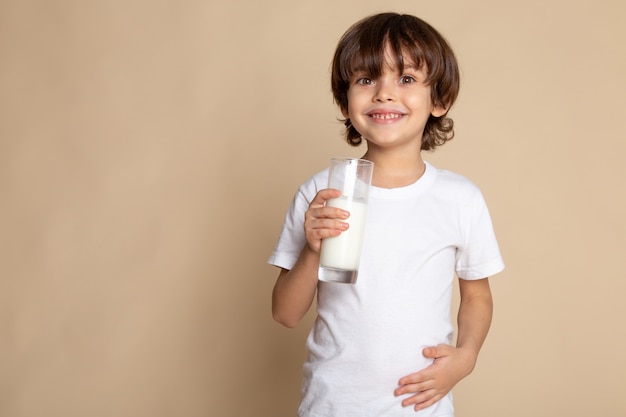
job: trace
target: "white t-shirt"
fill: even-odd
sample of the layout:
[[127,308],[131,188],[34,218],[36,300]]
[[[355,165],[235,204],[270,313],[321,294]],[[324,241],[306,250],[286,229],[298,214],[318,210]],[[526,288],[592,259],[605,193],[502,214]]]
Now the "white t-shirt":
[[[307,340],[308,358],[305,363],[299,417],[387,417],[416,416],[412,407],[402,408],[401,399],[392,395],[399,379],[428,366],[432,361],[424,358],[421,352],[424,347],[452,342],[453,331],[450,316],[454,272],[462,279],[482,279],[501,271],[504,267],[487,208],[479,189],[465,177],[443,170],[439,170],[427,163],[424,175],[410,186],[390,189],[372,187],[370,192],[361,261],[356,285],[319,282],[318,291],[317,318]],[[324,170],[314,175],[300,187],[291,204],[277,245],[268,263],[291,270],[306,242],[303,225],[305,212],[318,191],[327,187],[328,171]],[[453,416],[452,396],[450,394],[432,406],[418,413],[417,417]]]

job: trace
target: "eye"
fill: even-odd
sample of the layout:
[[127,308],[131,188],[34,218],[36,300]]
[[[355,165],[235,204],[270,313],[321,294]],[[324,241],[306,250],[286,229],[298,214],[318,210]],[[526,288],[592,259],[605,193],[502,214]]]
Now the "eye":
[[375,82],[370,78],[366,77],[361,77],[356,80],[356,84],[365,86],[370,85],[371,85]]
[[399,80],[400,84],[408,84],[416,82],[416,79],[413,77],[409,75],[402,75]]

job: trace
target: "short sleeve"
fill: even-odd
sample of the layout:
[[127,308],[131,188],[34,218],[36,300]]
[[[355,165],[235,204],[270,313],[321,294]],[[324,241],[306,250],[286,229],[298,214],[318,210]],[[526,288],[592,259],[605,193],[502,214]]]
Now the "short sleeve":
[[327,185],[327,170],[317,173],[300,186],[293,198],[286,214],[281,232],[275,248],[267,262],[272,265],[286,269],[292,269],[306,243],[304,228],[304,216],[311,202],[319,190]]
[[306,200],[301,190],[298,190],[292,200],[286,215],[283,226],[277,244],[268,261],[269,264],[286,269],[291,269],[296,262],[300,253],[306,242],[304,230],[304,216],[309,204]]
[[457,249],[456,260],[456,271],[459,278],[470,280],[480,279],[488,277],[500,272],[504,269],[504,264],[494,230],[488,208],[482,195],[477,188],[471,199],[468,207],[466,211],[467,215],[465,229],[464,244]]

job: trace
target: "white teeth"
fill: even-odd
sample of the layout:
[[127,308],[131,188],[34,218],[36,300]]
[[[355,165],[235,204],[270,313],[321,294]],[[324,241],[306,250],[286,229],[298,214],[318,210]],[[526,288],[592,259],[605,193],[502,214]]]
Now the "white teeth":
[[381,114],[375,113],[376,114],[372,114],[371,116],[376,119],[386,119],[384,120],[391,119],[396,119],[401,117],[401,115],[400,114],[390,113]]

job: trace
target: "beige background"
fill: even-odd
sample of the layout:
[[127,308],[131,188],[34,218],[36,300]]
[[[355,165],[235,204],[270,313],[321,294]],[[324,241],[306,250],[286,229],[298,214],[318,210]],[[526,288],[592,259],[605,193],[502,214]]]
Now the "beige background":
[[492,280],[496,316],[476,372],[456,388],[459,417],[508,416],[626,417],[626,361],[624,252],[626,248],[625,196],[626,102],[625,6],[620,0],[443,1],[330,1],[90,1],[0,0],[0,415],[10,417],[295,416],[305,337],[314,314],[295,330],[284,329],[270,319],[270,293],[277,270],[265,264],[296,186],[333,156],[362,154],[344,144],[328,85],[329,62],[337,39],[352,22],[371,13],[390,9],[420,15],[441,30],[458,52],[463,74],[462,94],[452,113],[457,125],[457,139],[426,158],[437,166],[461,172],[479,184],[488,201],[508,269]]

